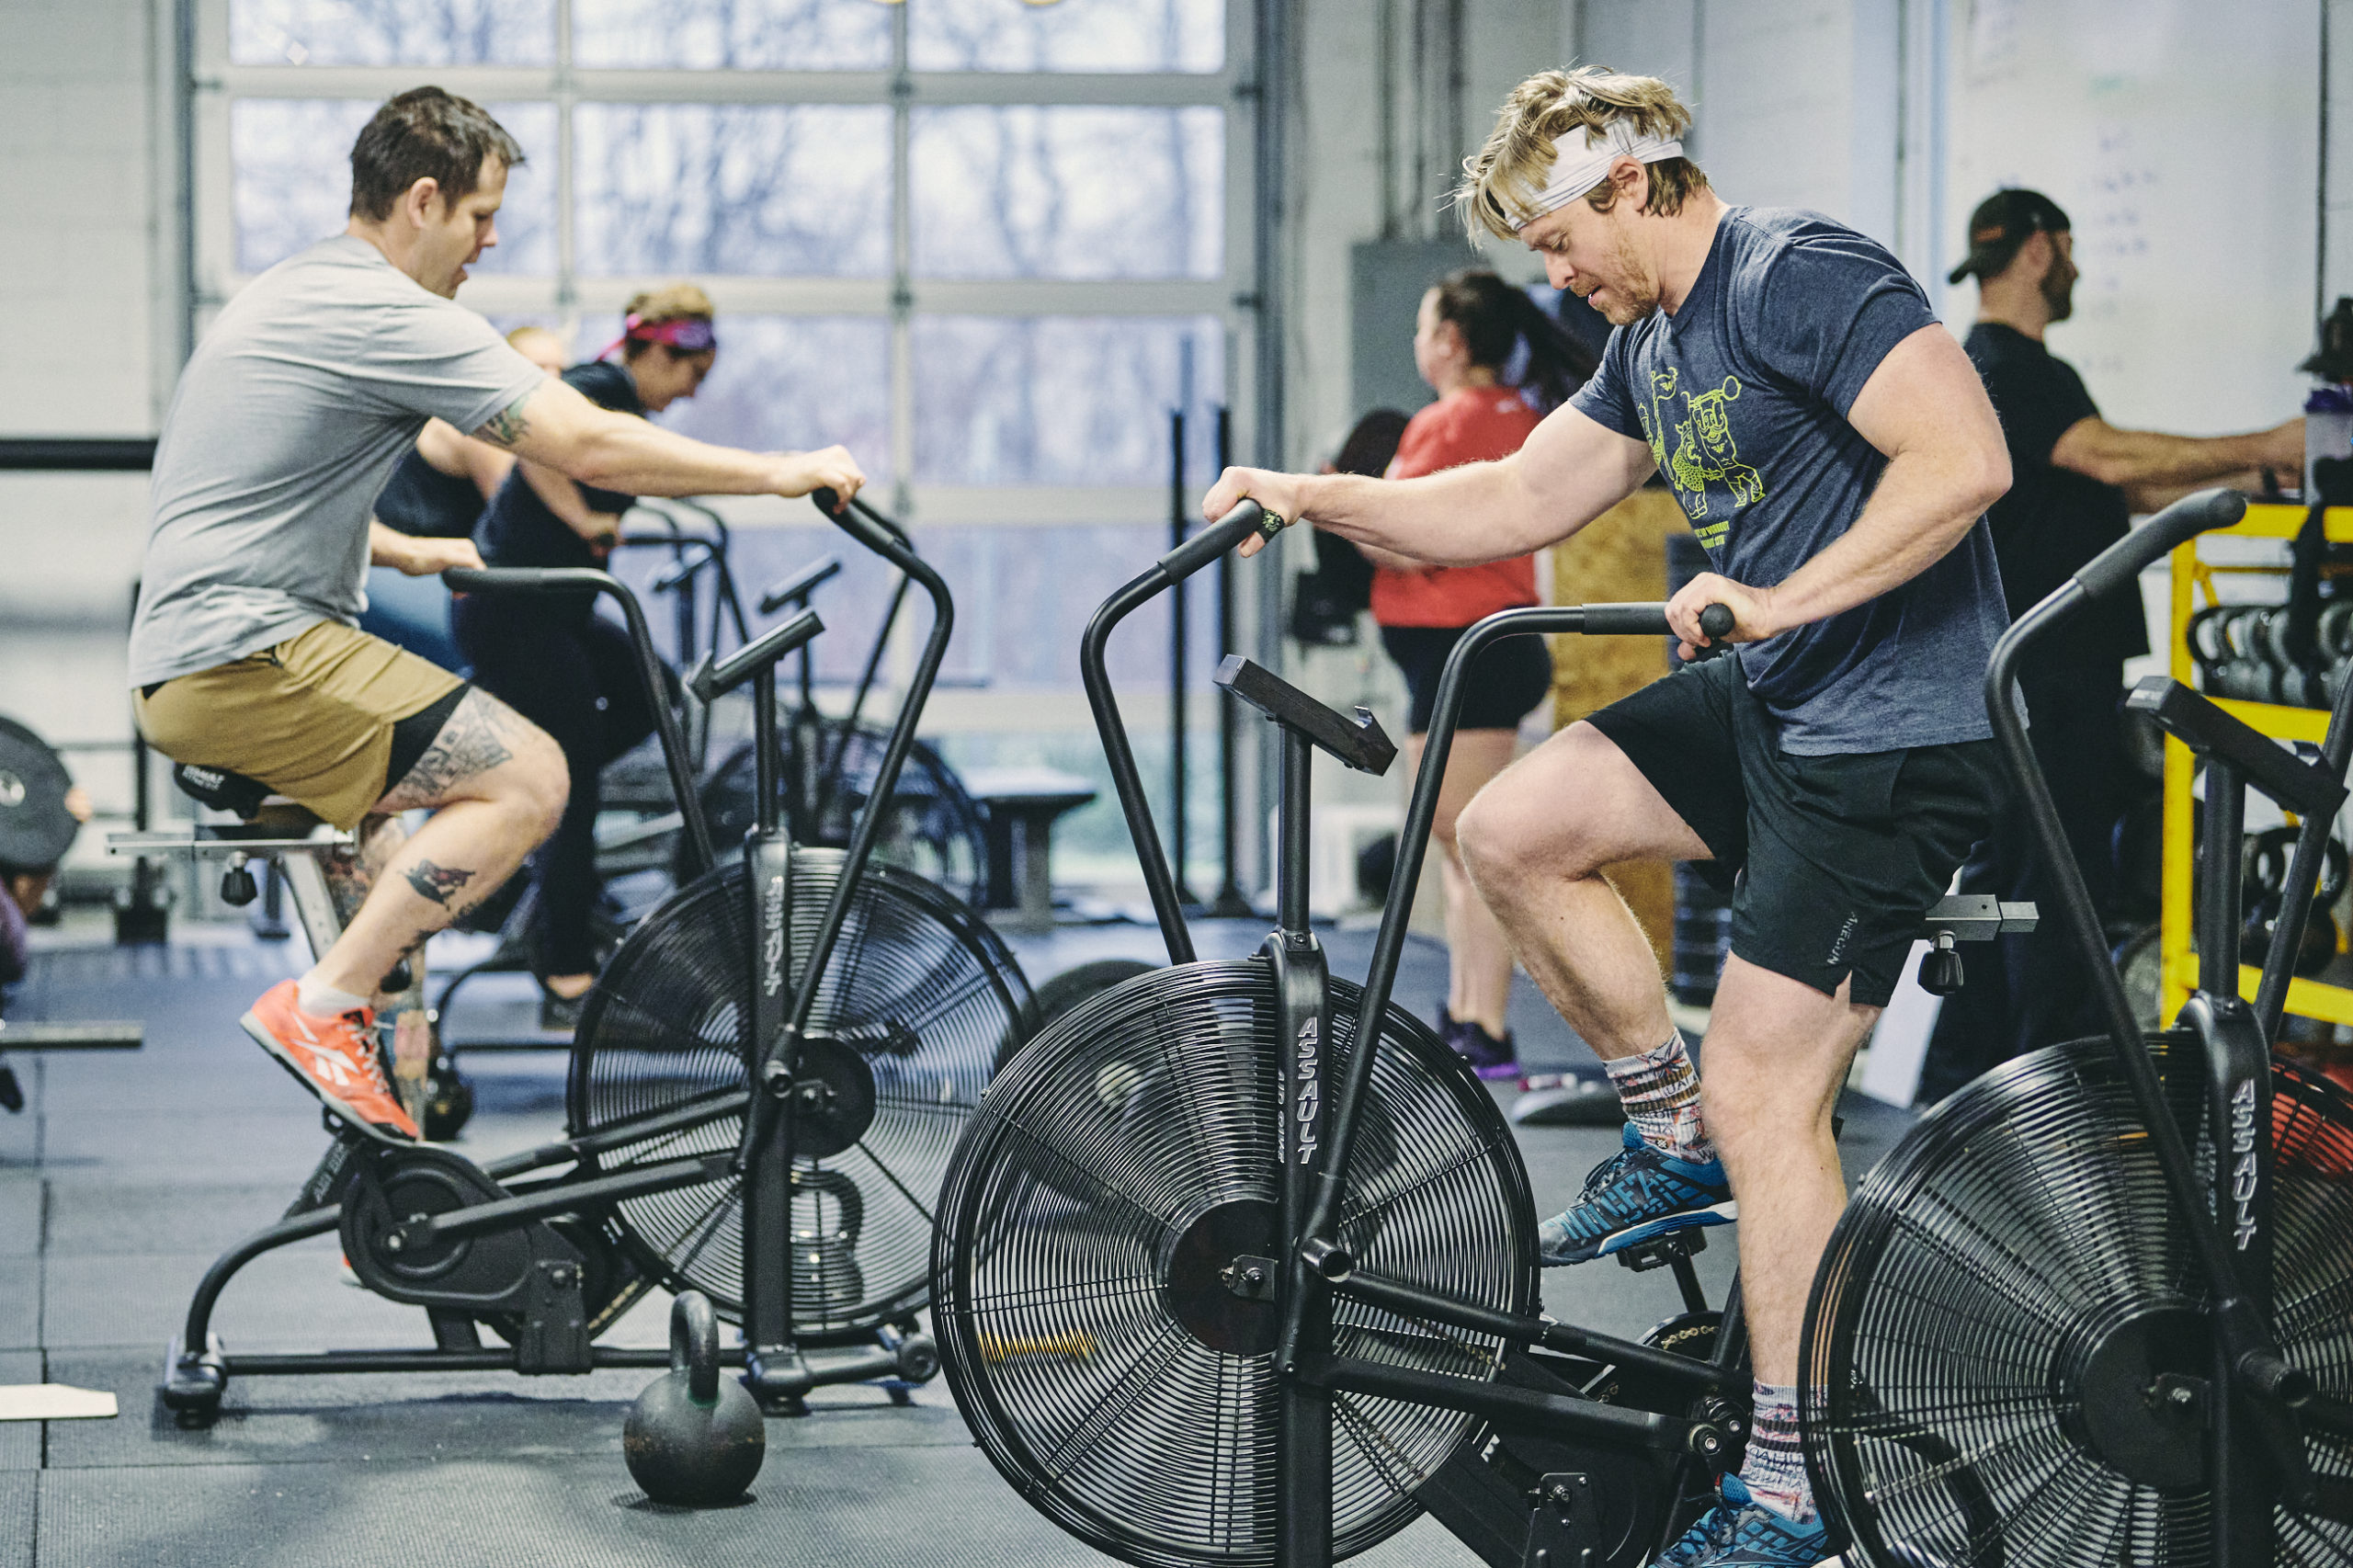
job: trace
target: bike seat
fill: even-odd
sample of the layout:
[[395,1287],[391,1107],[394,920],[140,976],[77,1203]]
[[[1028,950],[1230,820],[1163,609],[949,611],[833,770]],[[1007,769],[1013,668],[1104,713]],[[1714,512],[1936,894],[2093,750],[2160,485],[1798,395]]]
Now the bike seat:
[[183,792],[205,807],[228,812],[248,822],[257,816],[272,790],[260,781],[229,770],[193,764],[176,763],[171,772],[174,782]]

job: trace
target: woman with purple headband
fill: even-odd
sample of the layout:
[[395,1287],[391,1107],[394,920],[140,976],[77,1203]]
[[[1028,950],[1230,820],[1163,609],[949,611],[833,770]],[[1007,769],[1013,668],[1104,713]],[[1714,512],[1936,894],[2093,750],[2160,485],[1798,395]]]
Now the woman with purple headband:
[[[573,785],[563,818],[531,863],[538,893],[529,937],[533,967],[543,987],[542,1027],[570,1029],[598,967],[588,917],[602,891],[595,867],[593,829],[600,802],[601,768],[648,737],[655,723],[641,689],[630,641],[620,628],[596,616],[592,597],[529,597],[470,596],[454,601],[452,622],[459,644],[473,665],[475,683],[545,729],[563,752]],[[694,395],[715,360],[714,308],[701,288],[680,282],[639,294],[627,306],[623,335],[595,359],[563,371],[565,381],[602,407],[642,416]],[[475,540],[485,563],[494,567],[604,567],[632,495],[587,487],[540,464],[519,460],[476,527]]]

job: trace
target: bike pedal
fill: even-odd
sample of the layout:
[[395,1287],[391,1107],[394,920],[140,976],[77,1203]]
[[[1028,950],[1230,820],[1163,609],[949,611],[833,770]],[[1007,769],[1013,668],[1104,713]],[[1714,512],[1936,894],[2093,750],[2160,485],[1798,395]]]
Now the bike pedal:
[[1693,1227],[1686,1230],[1676,1231],[1628,1247],[1614,1255],[1620,1266],[1635,1272],[1644,1272],[1671,1266],[1706,1250],[1707,1244],[1704,1227]]

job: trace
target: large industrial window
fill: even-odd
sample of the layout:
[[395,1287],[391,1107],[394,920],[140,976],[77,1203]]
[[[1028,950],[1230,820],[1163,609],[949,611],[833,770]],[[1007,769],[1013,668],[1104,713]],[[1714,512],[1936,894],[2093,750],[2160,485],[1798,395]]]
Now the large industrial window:
[[[426,82],[484,103],[518,137],[530,160],[510,178],[501,235],[459,298],[499,324],[552,325],[585,358],[617,337],[622,302],[646,283],[690,277],[719,302],[722,357],[701,395],[664,418],[686,433],[760,449],[847,445],[959,593],[960,626],[927,729],[959,765],[1040,761],[1101,777],[1075,676],[1074,646],[1090,607],[1165,546],[1172,410],[1186,410],[1191,486],[1211,477],[1215,405],[1247,401],[1252,339],[1246,3],[1236,0],[198,0],[194,308],[199,326],[253,274],[344,225],[350,142],[378,101]],[[733,504],[740,578],[752,587],[821,552],[858,553],[797,505]],[[820,672],[836,680],[854,673],[884,601],[882,573],[858,562],[827,593]],[[1167,624],[1141,616],[1120,641],[1121,676],[1149,757]],[[1106,798],[1061,843],[1116,876],[1126,841]]]

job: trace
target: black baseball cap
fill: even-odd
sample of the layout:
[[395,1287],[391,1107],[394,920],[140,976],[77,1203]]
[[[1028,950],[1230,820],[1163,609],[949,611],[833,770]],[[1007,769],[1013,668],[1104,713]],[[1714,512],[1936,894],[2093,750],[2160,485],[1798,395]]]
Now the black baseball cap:
[[1972,272],[1982,278],[1996,276],[2006,270],[2025,241],[2035,233],[2061,233],[2072,230],[2066,213],[2046,196],[2030,189],[2012,187],[1999,190],[1978,206],[1969,222],[1970,249],[1967,258],[1950,271],[1947,280],[1956,284]]

